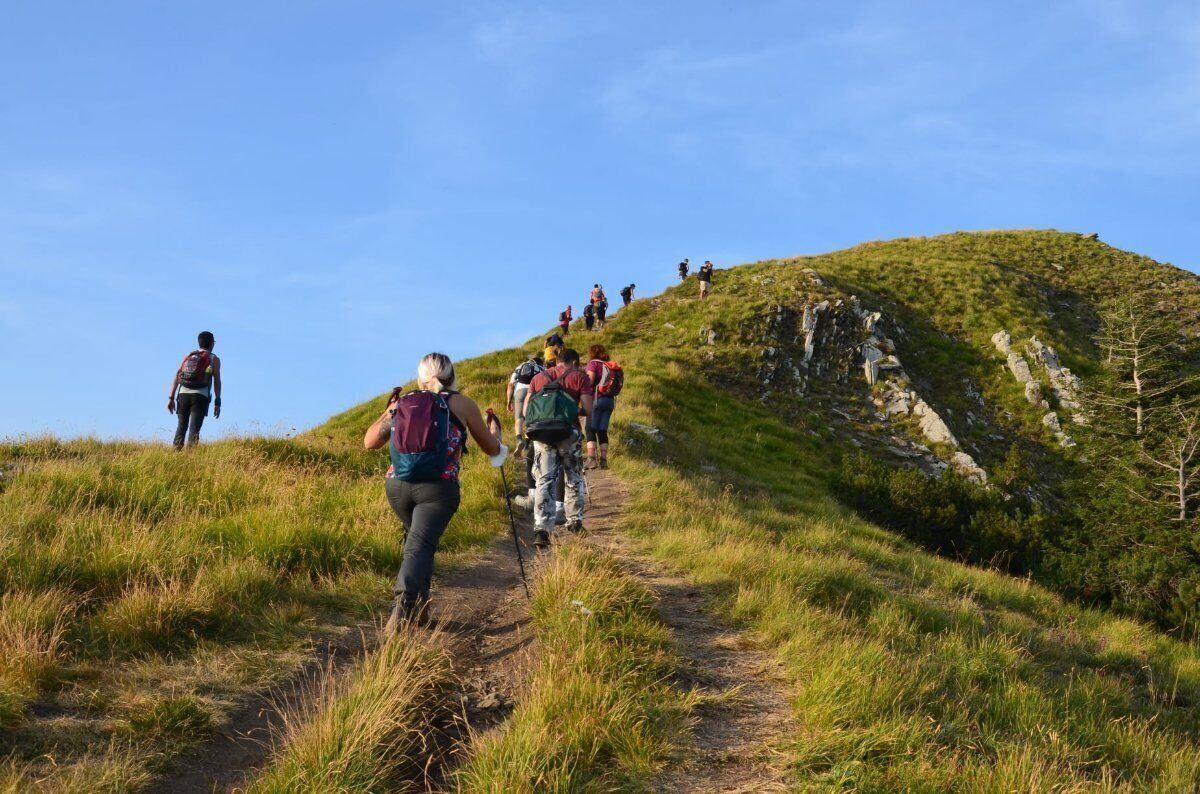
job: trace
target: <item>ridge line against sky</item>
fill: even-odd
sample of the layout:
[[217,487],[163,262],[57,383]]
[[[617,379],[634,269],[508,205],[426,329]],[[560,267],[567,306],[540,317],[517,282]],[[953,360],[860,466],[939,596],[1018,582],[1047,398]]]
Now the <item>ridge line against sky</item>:
[[42,432],[164,439],[173,423],[164,401],[173,369],[203,327],[212,329],[227,369],[225,411],[205,432],[282,432],[306,426],[409,377],[419,355],[435,348],[460,358],[521,341],[550,327],[567,302],[579,309],[596,280],[611,293],[633,280],[646,295],[670,283],[678,259],[732,263],[844,248],[865,240],[983,228],[1030,227],[1096,232],[1113,245],[1192,269],[1200,262],[1193,217],[1200,202],[1200,6],[1192,2],[760,3],[750,11],[716,3],[468,3],[445,7],[359,2],[7,4],[0,39],[0,390],[0,437]]

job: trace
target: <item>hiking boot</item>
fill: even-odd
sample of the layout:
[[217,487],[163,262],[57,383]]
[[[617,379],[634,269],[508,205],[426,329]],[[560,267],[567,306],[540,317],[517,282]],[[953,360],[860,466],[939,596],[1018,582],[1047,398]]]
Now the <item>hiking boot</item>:
[[564,507],[559,506],[556,510],[555,523],[556,526],[561,526],[567,523],[566,513]]
[[527,510],[532,507],[532,499],[530,495],[526,494],[522,494],[512,497],[512,502],[513,505],[519,508]]
[[607,457],[601,457],[599,461],[599,468],[603,470],[607,470],[608,468]]
[[573,534],[582,535],[587,533],[581,520],[576,520],[567,523],[566,528],[567,531]]
[[547,530],[540,528],[535,528],[533,535],[534,537],[534,546],[538,549],[547,549],[550,545],[550,536]]

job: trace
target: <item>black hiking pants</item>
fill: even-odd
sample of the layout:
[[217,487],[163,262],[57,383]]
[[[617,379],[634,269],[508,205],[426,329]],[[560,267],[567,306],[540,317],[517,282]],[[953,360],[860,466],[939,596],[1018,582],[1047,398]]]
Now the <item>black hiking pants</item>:
[[176,449],[183,449],[185,442],[185,437],[190,446],[198,443],[200,430],[208,411],[210,400],[208,396],[192,393],[179,393],[176,399],[177,428],[173,443]]
[[460,504],[460,488],[457,482],[448,480],[426,483],[411,483],[387,478],[385,488],[389,504],[402,522],[406,531],[403,560],[394,587],[394,595],[402,597],[407,613],[417,609],[424,602],[428,601],[436,551],[441,537]]

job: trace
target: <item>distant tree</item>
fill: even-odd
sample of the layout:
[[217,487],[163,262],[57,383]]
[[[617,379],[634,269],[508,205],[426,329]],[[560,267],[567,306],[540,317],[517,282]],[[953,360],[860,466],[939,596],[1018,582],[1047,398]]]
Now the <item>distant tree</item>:
[[1148,296],[1130,295],[1104,307],[1100,313],[1100,326],[1095,338],[1102,355],[1103,374],[1087,393],[1088,414],[1099,414],[1102,429],[1106,428],[1120,435],[1144,436],[1148,432],[1155,413],[1166,408],[1196,382],[1198,376],[1180,374],[1182,332],[1170,313],[1156,311]]

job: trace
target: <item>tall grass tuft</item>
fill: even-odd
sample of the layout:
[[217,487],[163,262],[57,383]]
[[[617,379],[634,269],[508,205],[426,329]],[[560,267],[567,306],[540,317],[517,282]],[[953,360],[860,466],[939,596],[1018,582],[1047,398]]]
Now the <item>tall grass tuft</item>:
[[282,743],[271,765],[247,789],[254,794],[273,792],[373,792],[413,788],[430,749],[431,721],[441,712],[450,666],[443,638],[414,631],[389,639],[367,655],[353,672],[338,679],[325,678],[309,711],[288,715]]
[[655,613],[652,593],[622,571],[611,557],[580,546],[561,547],[537,583],[532,610],[540,650],[528,692],[504,726],[495,733],[478,738],[457,778],[461,789],[474,792],[567,791],[637,787],[637,781],[653,773],[669,754],[686,721],[688,700],[667,682],[678,664],[670,642],[670,633]]

